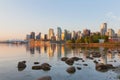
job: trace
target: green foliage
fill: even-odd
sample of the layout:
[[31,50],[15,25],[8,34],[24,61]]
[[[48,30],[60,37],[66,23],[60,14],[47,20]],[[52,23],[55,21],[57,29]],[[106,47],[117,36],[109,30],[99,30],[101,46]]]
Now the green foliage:
[[108,36],[102,36],[99,34],[94,34],[96,35],[81,37],[83,38],[79,39],[76,40],[74,39],[66,41],[69,43],[99,43],[99,39],[104,39],[106,43],[107,41],[108,43]]
[[82,39],[78,39],[74,42],[79,43],[85,43],[85,42],[84,38],[80,38]]
[[104,39],[106,41],[104,42],[108,42],[108,36],[101,36],[101,39]]
[[73,39],[71,40],[67,40],[67,43],[75,43],[75,40]]
[[67,43],[72,43],[72,40],[67,40]]

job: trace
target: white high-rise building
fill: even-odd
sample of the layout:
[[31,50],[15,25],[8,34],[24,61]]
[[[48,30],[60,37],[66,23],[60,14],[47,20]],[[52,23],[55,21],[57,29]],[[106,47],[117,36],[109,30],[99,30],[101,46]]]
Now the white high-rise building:
[[57,41],[61,41],[61,37],[62,31],[60,27],[58,27],[57,30]]
[[107,31],[107,23],[102,23],[100,27],[100,29],[101,35],[105,35]]
[[74,30],[71,35],[71,38],[74,39],[76,38],[76,32]]

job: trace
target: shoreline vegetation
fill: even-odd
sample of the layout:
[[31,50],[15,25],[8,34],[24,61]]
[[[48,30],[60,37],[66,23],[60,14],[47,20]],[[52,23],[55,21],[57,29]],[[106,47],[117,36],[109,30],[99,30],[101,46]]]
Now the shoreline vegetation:
[[120,47],[120,42],[111,42],[97,43],[78,43],[74,42],[73,44],[73,42],[63,41],[55,41],[43,40],[45,41],[39,40],[28,40],[30,41],[26,41],[14,42],[16,41],[10,42],[0,42],[0,44],[17,44],[15,45],[24,44],[28,44],[30,46],[45,46],[43,45],[50,46],[52,44],[59,44],[57,45],[61,44],[59,45],[64,45],[68,46],[72,48],[77,47]]
[[98,43],[68,43],[64,41],[53,41],[55,42],[51,41],[53,42],[49,41],[40,41],[34,40],[36,41],[31,41],[27,43],[31,46],[42,46],[44,45],[48,46],[52,44],[59,44],[69,46],[73,48],[76,47],[120,47],[120,42],[112,42]]

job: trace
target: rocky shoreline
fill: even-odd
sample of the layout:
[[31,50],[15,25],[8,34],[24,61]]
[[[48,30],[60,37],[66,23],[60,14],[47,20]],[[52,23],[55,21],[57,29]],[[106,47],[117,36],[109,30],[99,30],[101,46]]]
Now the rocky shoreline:
[[[100,58],[100,57],[105,55],[102,54],[98,51],[89,51],[88,53],[91,55],[87,56],[86,57],[86,58],[92,61],[95,65],[95,70],[96,70],[100,72],[108,72],[106,71],[112,70],[116,72],[120,69],[119,67],[115,66],[114,66],[111,64],[107,64],[101,63],[99,59],[97,61],[96,58]],[[87,63],[83,63],[86,61],[82,58],[78,57],[61,57],[61,61],[68,65],[68,68],[67,66],[65,71],[69,74],[73,74],[78,70],[82,70],[81,64],[82,65],[85,67],[89,66]],[[33,70],[38,70],[49,71],[52,70],[50,69],[55,67],[52,67],[52,64],[46,63],[41,63],[40,65],[40,62],[36,62],[32,63],[35,64],[30,68]],[[27,61],[22,61],[18,62],[18,63],[17,67],[19,71],[22,71],[28,66],[26,65]],[[38,79],[39,80],[52,80],[52,77],[50,76],[44,76]],[[109,50],[106,52],[110,53],[113,52]],[[120,53],[119,49],[117,52]],[[115,60],[114,62],[116,62]]]

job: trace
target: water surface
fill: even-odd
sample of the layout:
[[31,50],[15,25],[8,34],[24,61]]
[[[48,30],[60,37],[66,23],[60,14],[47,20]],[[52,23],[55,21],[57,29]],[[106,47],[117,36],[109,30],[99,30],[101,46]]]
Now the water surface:
[[[105,54],[104,55],[99,58],[94,58],[94,60],[99,60],[100,63],[111,64],[112,64],[115,66],[119,66],[120,64],[120,54],[118,53],[112,52],[114,53],[109,53],[105,52],[110,48],[97,47],[99,48],[72,48],[68,46],[62,45],[58,45],[54,44],[47,46],[39,46],[35,47],[27,45],[20,45],[4,44],[0,44],[0,80],[36,80],[41,77],[43,76],[50,75],[52,78],[52,80],[118,80],[117,76],[120,75],[120,74],[115,72],[112,70],[110,70],[106,72],[100,72],[95,70],[95,65],[93,62],[93,60],[87,59],[86,56],[89,55],[87,52],[92,50],[95,51],[100,51],[101,54]],[[84,59],[85,62],[79,61],[75,62],[73,66],[83,68],[80,70],[75,70],[77,71],[73,74],[68,74],[66,71],[66,69],[70,66],[61,61],[61,57],[74,57],[72,56],[76,56]],[[32,67],[37,60],[41,64],[45,62],[49,63],[52,66],[50,71],[36,70],[32,70]],[[19,71],[17,67],[18,62],[25,60],[28,62],[26,63],[27,67],[22,71]],[[88,64],[88,66],[84,66],[83,64]],[[119,49],[120,48],[116,48],[115,50]],[[115,61],[117,62],[114,62]]]

